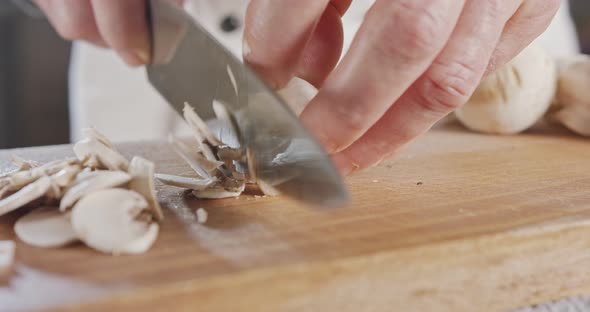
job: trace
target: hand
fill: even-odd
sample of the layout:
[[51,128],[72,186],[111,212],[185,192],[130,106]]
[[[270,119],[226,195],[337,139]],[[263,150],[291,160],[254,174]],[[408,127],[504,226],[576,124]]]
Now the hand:
[[[35,0],[36,4],[43,10],[58,33],[64,38],[70,40],[84,40],[99,46],[113,48],[129,65],[137,66],[149,63],[150,59],[150,49],[149,36],[146,15],[146,0]],[[180,4],[183,0],[174,0]]]
[[320,91],[301,115],[302,120],[324,145],[343,174],[369,167],[394,154],[410,141],[428,130],[438,121],[468,100],[485,74],[508,62],[545,30],[560,6],[560,0],[378,0],[368,13],[348,52],[336,67],[342,51],[343,37],[341,20],[352,0],[252,0],[247,11],[244,58],[275,87],[283,87],[294,75],[310,81]]

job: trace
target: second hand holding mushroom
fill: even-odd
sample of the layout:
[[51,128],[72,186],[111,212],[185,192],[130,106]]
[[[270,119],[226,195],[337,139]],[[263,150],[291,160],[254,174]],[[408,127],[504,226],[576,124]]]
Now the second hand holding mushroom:
[[284,86],[296,75],[316,85],[320,91],[302,113],[302,120],[324,145],[343,174],[370,167],[395,154],[405,145],[428,130],[438,121],[467,101],[483,77],[509,61],[546,29],[560,6],[560,1],[503,0],[498,1],[398,0],[377,0],[366,16],[350,48],[340,61],[343,39],[342,19],[352,0],[304,0],[298,1],[276,0],[252,0],[247,12],[245,36],[245,60],[277,88]]

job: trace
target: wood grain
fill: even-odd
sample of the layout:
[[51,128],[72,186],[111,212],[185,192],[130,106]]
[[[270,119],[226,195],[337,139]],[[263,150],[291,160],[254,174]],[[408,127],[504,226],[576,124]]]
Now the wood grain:
[[[0,287],[0,311],[43,309],[81,311],[335,311],[474,311],[475,306],[490,311],[500,311],[590,291],[590,142],[559,131],[542,128],[519,136],[501,137],[472,134],[448,125],[434,130],[412,145],[397,158],[349,178],[347,183],[355,201],[351,207],[329,213],[310,210],[284,198],[257,198],[249,195],[239,199],[201,201],[188,198],[182,190],[159,186],[159,197],[166,211],[166,219],[156,246],[146,255],[113,257],[102,255],[80,245],[48,250],[30,247],[18,242],[16,272],[10,283]],[[188,174],[191,170],[163,143],[132,143],[120,145],[126,156],[141,155],[156,162],[158,173]],[[69,145],[0,152],[0,169],[9,170],[8,155],[14,153],[43,162],[72,154]],[[0,239],[14,239],[11,225],[22,211],[0,220]],[[208,224],[197,224],[194,212],[202,206],[209,212]]]

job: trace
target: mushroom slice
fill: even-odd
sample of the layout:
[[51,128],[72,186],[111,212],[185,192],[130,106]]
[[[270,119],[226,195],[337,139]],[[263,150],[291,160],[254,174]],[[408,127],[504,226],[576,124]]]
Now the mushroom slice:
[[13,154],[10,156],[13,164],[17,166],[17,170],[20,171],[29,170],[35,167],[39,167],[41,165],[39,162],[28,160],[26,160],[17,155]]
[[0,199],[1,199],[5,198],[9,193],[10,195],[11,189],[10,185],[5,185],[1,187],[0,188]]
[[214,112],[217,118],[218,123],[217,136],[222,143],[223,144],[233,148],[239,148],[240,146],[237,127],[231,114],[228,110],[226,106],[220,101],[214,100],[212,106]]
[[46,194],[50,189],[52,185],[52,182],[50,178],[45,176],[34,182],[29,184],[17,192],[1,200],[0,201],[0,216],[8,213],[24,206],[40,198]]
[[184,116],[186,121],[197,136],[201,136],[210,144],[214,146],[223,145],[215,135],[211,131],[205,122],[195,113],[194,108],[187,103],[186,102],[183,110]]
[[78,174],[82,171],[81,165],[77,164],[66,167],[53,175],[51,177],[54,183],[61,188],[65,188],[72,184],[72,183],[76,178]]
[[69,159],[65,160],[61,160],[53,161],[31,169],[26,171],[15,172],[6,177],[9,182],[12,191],[16,191],[29,184],[44,176],[49,176],[54,174],[66,167],[76,163],[78,161],[74,159]]
[[97,140],[106,146],[110,148],[114,148],[114,147],[112,143],[106,136],[99,132],[96,128],[93,127],[82,129],[82,133],[85,138],[95,139]]
[[202,190],[193,190],[192,193],[196,198],[203,199],[221,199],[239,197],[243,193],[244,189],[232,191],[224,189],[223,187],[218,187],[214,188],[210,188]]
[[132,177],[130,184],[130,189],[135,191],[143,196],[149,203],[150,210],[157,221],[163,220],[164,216],[157,198],[154,181],[155,167],[154,163],[140,157],[134,157],[131,162],[129,168],[129,172]]
[[76,155],[80,161],[85,161],[84,166],[85,165],[94,169],[98,169],[121,170],[126,171],[129,165],[128,160],[115,150],[116,149],[111,148],[104,144],[96,138],[86,138],[76,143],[73,148]]
[[69,188],[64,195],[60,204],[60,211],[65,211],[74,205],[82,197],[96,191],[117,187],[130,182],[132,178],[128,173],[120,171],[99,171],[96,175],[83,180]]
[[216,160],[212,161],[203,156],[196,148],[189,145],[177,139],[170,135],[169,140],[175,150],[189,165],[196,173],[203,178],[210,178],[224,163]]
[[219,181],[211,186],[205,189],[201,190],[193,190],[193,195],[198,198],[203,199],[219,199],[237,197],[241,195],[245,189],[245,181],[242,179],[225,178],[223,181]]
[[279,191],[271,185],[261,180],[259,180],[258,179],[257,184],[260,190],[264,195],[269,196],[276,196],[280,195],[280,191]]
[[148,209],[149,204],[141,195],[133,191],[121,189],[108,189],[91,193],[80,200],[72,209],[71,220],[74,230],[81,241],[90,247],[105,253],[116,254],[136,253],[138,249],[136,245],[138,240],[144,239],[153,228],[151,224],[137,219],[143,210]]
[[211,186],[215,183],[217,179],[215,178],[199,179],[184,177],[165,174],[156,174],[155,177],[163,183],[172,186],[182,188],[186,188],[194,190],[204,190]]
[[146,252],[149,250],[156,240],[159,232],[159,225],[156,223],[150,223],[147,231],[142,236],[135,240],[130,242],[124,249],[126,253],[131,254],[141,254]]
[[9,240],[0,240],[0,281],[4,280],[9,276],[12,271],[12,268],[14,263],[15,251],[16,247],[14,242]]
[[19,239],[28,244],[33,246],[46,248],[59,247],[64,246],[73,242],[77,241],[77,236],[72,227],[67,215],[62,213],[55,207],[42,207],[32,211],[18,220],[14,226],[14,230]]

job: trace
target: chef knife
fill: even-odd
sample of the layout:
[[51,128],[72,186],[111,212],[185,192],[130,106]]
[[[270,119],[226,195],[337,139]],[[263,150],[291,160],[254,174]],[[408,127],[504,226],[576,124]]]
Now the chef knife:
[[214,99],[226,105],[233,116],[239,133],[239,143],[253,162],[257,179],[273,187],[284,195],[315,207],[338,207],[348,203],[349,197],[341,177],[326,153],[302,125],[296,116],[278,95],[261,80],[252,69],[242,62],[220,43],[201,25],[183,10],[162,0],[148,0],[148,18],[151,30],[152,63],[147,66],[147,73],[150,83],[180,115],[185,102],[190,103],[204,120],[216,118],[211,107]]

